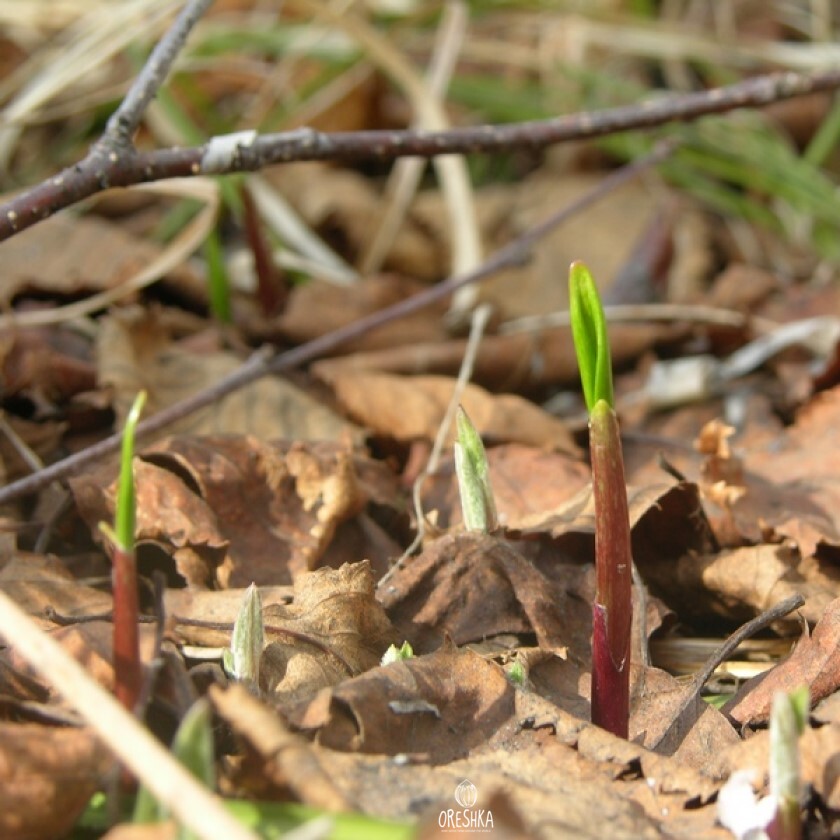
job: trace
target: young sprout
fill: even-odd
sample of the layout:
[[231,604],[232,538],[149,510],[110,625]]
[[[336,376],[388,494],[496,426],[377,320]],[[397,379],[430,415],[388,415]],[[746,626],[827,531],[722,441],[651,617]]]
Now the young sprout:
[[454,445],[454,456],[465,529],[486,533],[497,529],[498,523],[494,498],[489,478],[489,467],[485,450],[480,436],[463,408],[459,406],[456,415],[457,439]]
[[595,515],[596,594],[593,606],[592,678],[592,722],[621,737],[627,737],[629,722],[629,691],[632,602],[631,584],[632,568],[629,517],[619,425],[614,406],[611,361],[605,318],[597,288],[589,271],[583,263],[575,262],[570,267],[570,319],[584,396],[589,414],[589,433]]
[[[212,714],[209,702],[206,698],[201,698],[193,704],[184,716],[173,739],[171,750],[173,755],[200,781],[210,790],[214,790],[216,782],[215,759],[212,726]],[[133,819],[133,823],[156,823],[167,819],[169,815],[146,787],[141,787],[136,798]],[[192,838],[196,835],[183,833],[179,837]]]
[[527,676],[525,668],[521,661],[515,659],[506,670],[506,675],[511,683],[519,687],[525,687]]
[[810,704],[809,688],[803,685],[789,693],[777,692],[774,696],[771,710],[770,729],[770,794],[759,800],[752,789],[752,770],[742,770],[734,772],[718,794],[718,821],[740,840],[800,840],[802,833],[802,823],[800,811],[799,738],[806,726]]
[[413,649],[409,642],[405,641],[399,649],[395,644],[391,644],[382,657],[380,664],[383,666],[399,661],[403,661],[412,658],[414,655]]
[[260,661],[262,656],[265,635],[261,599],[258,588],[252,583],[246,591],[235,622],[231,639],[231,648],[223,652],[223,668],[233,678],[244,683],[252,691],[258,690],[259,684]]
[[124,428],[115,515],[115,525],[112,530],[106,523],[100,523],[100,528],[110,543],[112,560],[113,622],[113,654],[115,678],[115,695],[126,708],[133,711],[139,699],[142,686],[142,670],[139,647],[139,611],[135,547],[136,506],[133,465],[135,431],[146,397],[145,392],[139,392],[127,416]]
[[787,694],[779,691],[774,697],[771,711],[770,732],[770,794],[777,806],[776,814],[771,828],[771,835],[778,840],[799,840],[801,833],[799,759],[799,737],[804,731],[807,724],[810,705],[810,693],[806,684]]

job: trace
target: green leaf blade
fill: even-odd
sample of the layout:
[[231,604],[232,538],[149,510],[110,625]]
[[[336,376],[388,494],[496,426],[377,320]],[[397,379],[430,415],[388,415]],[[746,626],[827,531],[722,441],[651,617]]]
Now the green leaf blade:
[[124,428],[121,453],[121,460],[114,530],[117,544],[121,550],[128,552],[133,551],[134,547],[136,512],[133,463],[135,432],[146,398],[146,391],[141,391],[137,396],[127,416]]
[[614,397],[612,379],[612,368],[604,313],[597,287],[588,268],[584,263],[577,261],[571,264],[569,278],[570,317],[572,332],[586,405],[590,414],[599,400],[604,400],[610,407],[614,407]]

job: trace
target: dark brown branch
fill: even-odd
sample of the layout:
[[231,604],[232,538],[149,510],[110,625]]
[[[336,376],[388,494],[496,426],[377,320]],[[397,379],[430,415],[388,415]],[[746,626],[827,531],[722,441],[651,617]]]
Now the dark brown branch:
[[110,117],[104,134],[100,142],[109,148],[126,149],[132,147],[132,138],[147,107],[168,75],[172,65],[180,52],[191,30],[214,0],[189,0],[175,22],[157,44],[117,110]]
[[270,164],[311,160],[356,161],[365,159],[390,160],[406,156],[432,157],[447,153],[490,153],[519,148],[537,149],[572,140],[597,137],[621,131],[647,128],[745,107],[761,107],[780,100],[840,87],[840,68],[812,74],[785,72],[756,77],[725,87],[695,93],[664,96],[628,106],[522,123],[470,127],[438,132],[418,130],[392,131],[366,131],[326,134],[307,129],[262,136],[250,131],[214,138],[201,147],[134,153],[129,150],[109,156],[94,155],[0,206],[0,241],[72,204],[109,187],[121,186],[176,177],[258,170]]
[[740,644],[749,638],[800,607],[806,602],[802,594],[795,594],[775,605],[754,618],[733,632],[717,650],[713,652],[704,665],[696,674],[687,688],[679,707],[669,726],[648,748],[655,751],[666,742],[673,743],[675,735],[680,741],[692,724],[691,713],[693,706],[704,686],[720,664],[732,655]]
[[[452,277],[419,293],[288,351],[272,355],[267,349],[254,354],[238,369],[212,386],[140,422],[136,430],[136,438],[148,436],[270,373],[279,373],[313,360],[360,336],[432,304],[466,285],[478,282],[504,269],[524,263],[537,242],[562,223],[651,167],[663,161],[675,149],[672,143],[662,142],[652,153],[608,175],[593,189],[506,245],[474,271]],[[0,505],[37,491],[54,481],[69,476],[85,466],[117,451],[123,435],[115,434],[88,448],[0,489]]]

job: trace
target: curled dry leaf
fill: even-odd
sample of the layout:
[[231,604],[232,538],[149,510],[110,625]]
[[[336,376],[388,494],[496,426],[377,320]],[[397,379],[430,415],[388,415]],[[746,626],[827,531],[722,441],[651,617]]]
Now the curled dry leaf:
[[793,540],[803,558],[820,557],[822,552],[836,550],[840,545],[840,487],[837,481],[838,467],[834,455],[840,451],[840,386],[817,394],[798,414],[792,427],[777,434],[771,441],[758,444],[742,451],[744,495],[731,505],[731,513],[742,539],[756,542],[788,538]]
[[317,735],[319,744],[338,750],[393,755],[403,753],[421,756],[431,764],[444,763],[466,755],[475,747],[487,741],[514,711],[514,690],[499,667],[468,650],[458,650],[449,645],[435,653],[376,668],[324,691],[290,711],[290,718],[298,728]]
[[375,596],[375,585],[369,562],[342,565],[339,570],[323,569],[301,575],[295,580],[293,601],[290,605],[277,604],[264,608],[265,635],[270,640],[264,651],[261,666],[261,684],[284,708],[315,694],[320,688],[333,685],[376,666],[387,647],[397,641],[397,634]]
[[[157,545],[174,558],[179,573],[191,586],[208,587],[215,582],[225,587],[283,584],[325,562],[328,550],[331,566],[366,556],[382,564],[392,547],[363,512],[369,499],[398,503],[397,479],[384,467],[333,443],[271,443],[249,437],[169,438],[144,451],[137,465],[138,539]],[[71,484],[77,504],[90,529],[112,518],[115,487],[113,468],[74,479]],[[360,525],[349,544],[360,554],[342,557],[342,546],[331,546],[339,526],[358,519]]]
[[420,653],[435,649],[448,637],[460,645],[503,634],[533,634],[542,648],[557,649],[580,637],[580,627],[588,627],[588,606],[570,597],[561,584],[547,578],[509,542],[490,535],[464,533],[448,535],[433,542],[396,572],[380,594],[380,599],[403,637]]
[[[682,616],[701,618],[713,613],[733,621],[745,621],[798,592],[807,599],[800,613],[811,623],[816,623],[835,596],[835,588],[817,579],[810,580],[798,551],[788,541],[781,544],[762,544],[722,550],[714,554],[684,554],[669,565],[646,565],[645,571],[649,581]],[[794,617],[788,620],[789,624],[796,625]]]

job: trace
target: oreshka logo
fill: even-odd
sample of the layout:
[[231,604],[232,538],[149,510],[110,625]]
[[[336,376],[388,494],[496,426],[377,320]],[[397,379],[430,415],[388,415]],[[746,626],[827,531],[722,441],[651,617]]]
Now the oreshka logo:
[[459,808],[451,808],[440,811],[438,820],[439,828],[444,832],[467,830],[475,832],[490,832],[494,827],[492,812],[488,809],[478,809],[474,807],[478,800],[478,791],[475,785],[467,779],[463,779],[455,788],[453,796]]

